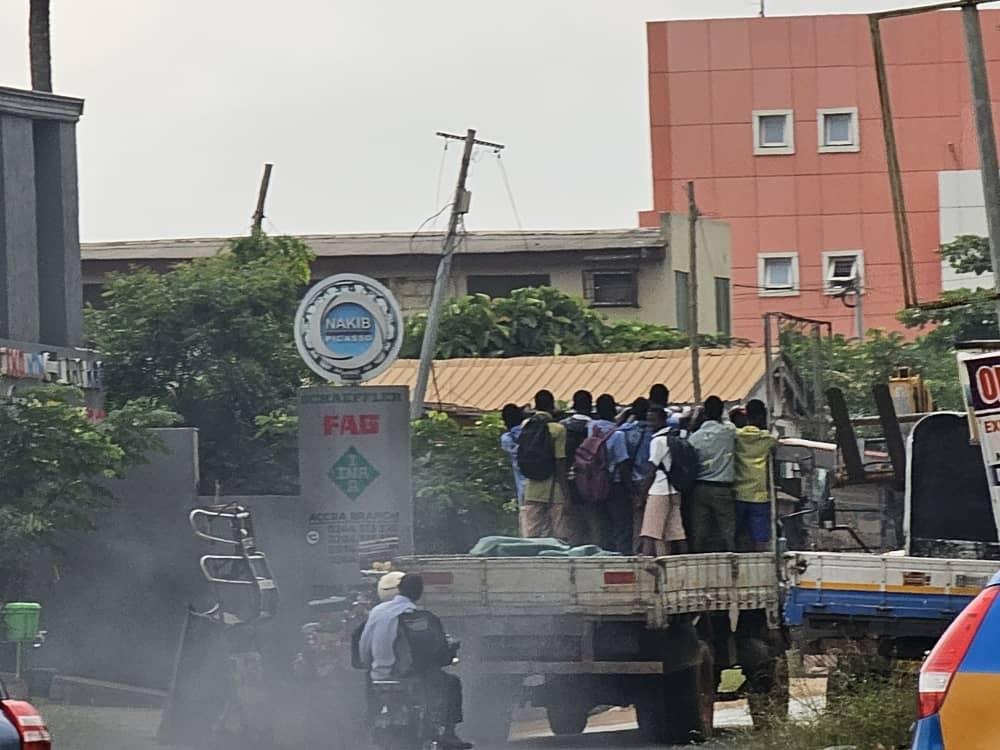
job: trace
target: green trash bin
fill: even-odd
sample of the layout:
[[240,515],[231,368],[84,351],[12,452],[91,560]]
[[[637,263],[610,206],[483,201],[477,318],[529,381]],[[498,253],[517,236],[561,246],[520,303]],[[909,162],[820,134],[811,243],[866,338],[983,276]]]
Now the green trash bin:
[[22,642],[33,641],[38,634],[41,605],[37,603],[25,602],[12,602],[4,605],[2,611],[5,630],[5,639],[9,642]]

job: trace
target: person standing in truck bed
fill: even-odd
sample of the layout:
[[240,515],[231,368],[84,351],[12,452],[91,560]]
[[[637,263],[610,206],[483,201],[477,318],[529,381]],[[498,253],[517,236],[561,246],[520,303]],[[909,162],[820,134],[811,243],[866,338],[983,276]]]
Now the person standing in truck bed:
[[517,449],[524,419],[523,409],[516,404],[508,403],[502,409],[501,416],[506,428],[500,439],[501,448],[507,453],[510,459],[515,486],[519,515],[519,526],[522,536],[525,525],[523,509],[524,497],[525,477],[521,472],[517,462]]
[[736,430],[734,488],[736,496],[736,541],[738,551],[767,551],[772,531],[771,507],[769,488],[770,456],[778,440],[767,431],[767,409],[762,401],[755,399],[748,402],[746,406],[747,425]]
[[686,536],[681,515],[681,497],[669,483],[669,473],[672,459],[668,439],[672,430],[667,425],[666,411],[660,406],[650,406],[646,419],[650,428],[655,431],[650,444],[649,476],[644,485],[647,490],[646,501],[637,549],[638,554],[657,556],[668,554],[683,554],[686,550]]
[[699,462],[697,479],[691,494],[691,544],[693,553],[735,551],[735,498],[733,492],[736,429],[731,424],[723,422],[724,404],[719,397],[712,395],[704,402],[703,421],[700,427],[690,435],[689,442],[696,450]]
[[535,413],[523,423],[517,454],[518,466],[526,478],[523,511],[525,519],[524,537],[536,538],[553,536],[570,541],[574,536],[570,516],[567,511],[569,498],[566,445],[566,429],[554,420],[555,404],[553,394],[547,390],[540,390],[535,397]]

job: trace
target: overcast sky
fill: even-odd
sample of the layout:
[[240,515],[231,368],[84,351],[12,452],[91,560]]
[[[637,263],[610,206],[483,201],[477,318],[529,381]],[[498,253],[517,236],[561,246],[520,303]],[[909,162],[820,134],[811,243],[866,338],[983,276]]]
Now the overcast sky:
[[[411,231],[449,199],[461,150],[456,143],[445,153],[434,131],[477,128],[481,138],[507,144],[502,158],[524,227],[534,228],[628,227],[637,224],[637,211],[651,208],[646,70],[645,20],[755,15],[757,0],[353,0],[52,0],[53,72],[55,92],[87,99],[79,134],[81,234],[84,241],[234,234],[248,227],[263,162],[275,163],[265,228],[277,233],[328,233],[358,231]],[[468,228],[517,228],[495,155],[479,152],[469,180],[473,199]],[[0,85],[27,88],[27,0],[0,0]],[[866,11],[912,3],[856,0],[767,0],[767,15]]]

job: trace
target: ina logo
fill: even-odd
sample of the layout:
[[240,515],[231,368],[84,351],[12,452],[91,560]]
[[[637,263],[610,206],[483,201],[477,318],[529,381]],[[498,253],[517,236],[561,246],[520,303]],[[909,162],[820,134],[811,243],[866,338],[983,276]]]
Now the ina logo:
[[343,493],[353,500],[360,496],[375,479],[379,476],[379,472],[352,446],[333,464],[328,473],[329,478]]

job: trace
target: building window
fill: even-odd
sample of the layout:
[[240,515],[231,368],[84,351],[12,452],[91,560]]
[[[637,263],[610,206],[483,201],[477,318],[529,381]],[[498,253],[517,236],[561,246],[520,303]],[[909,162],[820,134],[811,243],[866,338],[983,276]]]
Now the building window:
[[857,152],[860,147],[860,132],[858,124],[858,109],[854,108],[820,109],[817,114],[818,145],[820,153]]
[[484,294],[493,298],[509,297],[512,291],[522,288],[531,287],[548,286],[552,283],[549,274],[534,274],[508,275],[469,275],[466,280],[467,294]]
[[674,271],[675,281],[676,323],[676,329],[685,332],[689,330],[689,277],[687,272],[679,271]]
[[726,278],[715,277],[715,300],[716,322],[716,333],[727,336],[731,335],[730,279]]
[[847,290],[863,290],[864,278],[863,253],[859,251],[835,251],[823,253],[824,281],[824,292],[829,295],[838,295]]
[[638,307],[637,275],[635,271],[583,271],[584,296],[594,306]]
[[799,294],[799,274],[797,253],[792,252],[758,253],[758,290],[759,296],[794,296]]
[[753,123],[754,153],[758,155],[791,154],[795,153],[794,144],[794,123],[792,110],[759,110],[753,112]]

